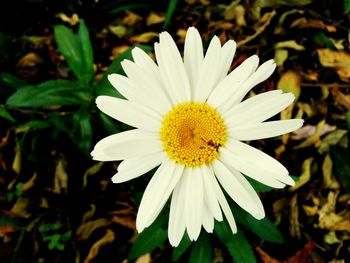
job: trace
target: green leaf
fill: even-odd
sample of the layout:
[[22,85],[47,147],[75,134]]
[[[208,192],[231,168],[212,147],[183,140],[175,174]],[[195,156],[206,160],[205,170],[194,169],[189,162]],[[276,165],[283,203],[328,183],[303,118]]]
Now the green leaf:
[[16,121],[11,115],[5,108],[1,106],[0,109],[0,117],[1,117],[8,120],[12,122],[16,122]]
[[232,234],[232,232],[226,221],[220,222],[215,222],[215,226],[214,230],[219,239],[227,248],[230,254],[236,263],[256,263],[256,259],[252,248],[242,232],[239,229],[236,234]]
[[178,3],[178,0],[169,0],[169,1],[166,13],[165,15],[164,28],[167,28],[169,25],[171,21],[173,15],[175,11],[176,7]]
[[267,218],[266,217],[260,220],[256,219],[248,213],[246,212],[242,209],[237,206],[236,205],[236,209],[234,209],[235,213],[235,218],[239,223],[243,225],[249,230],[264,240],[276,243],[283,243],[284,240],[280,232],[274,224]]
[[132,247],[131,250],[127,256],[128,260],[133,260],[146,253],[151,252],[156,248],[163,244],[167,237],[167,223],[168,217],[164,216],[160,218],[149,227],[144,230],[138,237]]
[[349,110],[346,115],[346,120],[347,128],[350,132],[350,110]]
[[212,251],[212,249],[208,235],[205,231],[202,231],[198,240],[195,242],[193,244],[190,256],[189,257],[189,263],[195,263],[199,262],[204,263],[211,263],[213,258]]
[[83,20],[82,19],[79,25],[79,29],[78,34],[74,34],[70,29],[65,26],[61,25],[57,25],[54,29],[55,39],[59,50],[63,55],[69,67],[82,84],[86,84],[90,81],[94,74],[93,69],[93,57],[91,43],[88,31]]
[[327,36],[327,35],[320,31],[316,34],[314,34],[312,38],[316,45],[321,46],[327,48],[329,48],[333,50],[337,50],[333,43]]
[[93,132],[90,120],[90,115],[86,112],[77,112],[77,113],[73,115],[74,128],[75,132],[71,133],[70,134],[72,139],[78,146],[83,152],[87,153],[91,151],[92,140]]
[[192,242],[191,241],[188,236],[187,233],[185,233],[179,245],[173,249],[172,260],[174,261],[178,261],[180,258],[186,251],[190,246]]
[[344,11],[345,13],[349,13],[350,9],[350,0],[344,0]]
[[273,190],[275,189],[271,187],[263,184],[247,176],[245,176],[245,177],[252,186],[256,192],[268,192]]
[[6,104],[10,106],[21,107],[43,107],[54,106],[77,105],[85,105],[92,101],[92,94],[85,89],[79,87],[77,83],[65,80],[50,80],[35,86],[27,86],[22,88],[18,90],[7,99]]
[[[117,57],[111,64],[105,74],[105,75],[97,85],[96,88],[96,94],[99,95],[107,95],[116,97],[120,98],[124,98],[123,97],[109,82],[107,78],[108,74],[116,73],[117,74],[124,74],[124,72],[120,63],[125,59],[132,60],[132,56],[131,51],[134,48],[129,48],[124,52]],[[138,45],[138,47],[142,49],[146,52],[150,52],[152,49],[151,47],[143,45]]]
[[0,75],[0,82],[1,82],[15,89],[18,89],[28,85],[24,82],[24,81],[17,77],[9,73],[3,72],[1,72]]
[[335,171],[335,174],[337,178],[341,183],[342,187],[348,192],[350,192],[350,162],[349,164],[350,156],[350,150],[337,146],[331,146],[330,150],[331,158],[333,162],[333,167]]
[[93,78],[94,74],[93,61],[93,52],[91,42],[89,35],[88,29],[85,24],[84,20],[80,20],[79,29],[78,33],[80,42],[81,50],[81,55],[84,61],[84,67],[85,67],[83,76],[81,76],[81,79],[83,79],[83,83],[89,83],[89,81]]

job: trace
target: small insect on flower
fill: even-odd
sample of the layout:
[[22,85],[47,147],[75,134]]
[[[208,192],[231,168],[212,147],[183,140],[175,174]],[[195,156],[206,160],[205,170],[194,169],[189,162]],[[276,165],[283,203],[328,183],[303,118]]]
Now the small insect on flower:
[[254,54],[228,74],[236,49],[236,43],[231,39],[222,46],[218,37],[213,37],[204,57],[200,34],[194,27],[190,27],[186,34],[183,59],[172,37],[166,32],[161,32],[159,43],[154,43],[157,64],[143,51],[137,47],[132,50],[133,62],[125,59],[121,64],[127,76],[112,74],[108,76],[109,82],[127,99],[122,99],[106,96],[99,96],[96,100],[97,106],[101,111],[114,118],[135,128],[131,130],[108,136],[97,143],[92,153],[93,159],[102,161],[123,160],[112,179],[113,183],[120,183],[139,177],[154,168],[158,168],[147,186],[142,198],[136,220],[136,227],[139,232],[153,223],[171,195],[168,235],[171,245],[178,246],[186,230],[191,240],[197,240],[202,227],[211,234],[214,227],[214,219],[221,222],[224,215],[233,233],[237,231],[235,220],[222,189],[241,207],[257,219],[262,219],[265,215],[263,206],[257,194],[244,176],[249,177],[271,187],[280,188],[294,183],[287,170],[281,163],[259,150],[242,142],[274,137],[296,130],[302,126],[303,120],[297,119],[274,121],[265,121],[284,109],[294,101],[294,95],[277,90],[265,92],[242,101],[249,91],[256,85],[267,79],[277,67],[272,59],[259,66],[259,58]]

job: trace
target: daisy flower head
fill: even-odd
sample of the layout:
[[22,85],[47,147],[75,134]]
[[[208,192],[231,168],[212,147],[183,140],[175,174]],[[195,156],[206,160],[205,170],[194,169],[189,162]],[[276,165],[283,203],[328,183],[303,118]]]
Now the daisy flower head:
[[241,207],[257,219],[262,219],[265,215],[263,206],[256,192],[248,182],[246,176],[274,188],[281,188],[294,183],[287,170],[281,163],[259,150],[243,142],[278,136],[296,130],[302,126],[303,120],[297,119],[274,121],[266,121],[290,105],[294,99],[294,95],[277,90],[265,92],[245,100],[242,100],[252,88],[267,79],[277,67],[272,59],[259,66],[259,58],[255,55],[248,58],[230,73],[229,71],[236,49],[236,43],[231,39],[222,46],[218,37],[213,36],[204,56],[201,36],[193,26],[187,30],[185,41],[183,59],[172,37],[166,32],[162,32],[159,37],[159,43],[154,44],[156,63],[142,50],[136,47],[132,51],[133,61],[125,60],[121,63],[126,75],[112,74],[108,76],[110,82],[126,99],[104,96],[99,96],[96,100],[97,107],[103,112],[111,117],[135,128],[131,130],[109,136],[98,142],[91,154],[95,160],[106,161],[122,160],[118,167],[118,172],[112,178],[113,183],[120,183],[139,177],[154,168],[158,167],[147,186],[143,195],[137,215],[136,226],[139,232],[151,225],[160,213],[167,201],[171,197],[168,227],[168,235],[171,245],[178,246],[186,230],[191,240],[196,240],[202,228],[211,233],[214,227],[214,219],[221,222],[224,215],[233,233],[237,231],[235,220],[223,191]]

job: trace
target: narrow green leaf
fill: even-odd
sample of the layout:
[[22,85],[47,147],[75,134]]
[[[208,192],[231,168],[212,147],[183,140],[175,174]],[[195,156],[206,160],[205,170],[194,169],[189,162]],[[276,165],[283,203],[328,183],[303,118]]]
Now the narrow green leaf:
[[333,165],[337,179],[341,182],[342,187],[348,192],[350,192],[350,162],[349,164],[350,156],[350,150],[337,146],[331,146],[330,149],[331,158],[333,162],[334,165]]
[[164,26],[164,28],[167,28],[169,25],[171,21],[173,15],[177,6],[178,2],[178,0],[169,0],[169,1],[165,17]]
[[[107,95],[116,97],[120,98],[124,98],[123,97],[109,82],[107,78],[108,74],[114,74],[112,73],[120,74],[124,74],[124,72],[120,63],[125,59],[132,60],[132,56],[131,51],[134,48],[130,48],[124,52],[117,57],[111,64],[105,74],[105,75],[97,85],[96,88],[96,94],[99,95]],[[150,52],[152,49],[151,47],[143,45],[138,45],[138,47],[142,49],[146,52]]]
[[71,133],[70,134],[72,139],[78,146],[83,152],[87,153],[91,151],[92,140],[93,132],[90,120],[90,115],[85,112],[78,112],[73,116],[74,128],[75,132]]
[[347,128],[350,132],[350,110],[349,110],[346,115],[346,120]]
[[226,221],[220,222],[215,222],[215,226],[214,230],[219,239],[227,248],[230,254],[236,263],[256,263],[256,259],[252,248],[242,232],[239,229],[236,234],[232,234],[232,232]]
[[44,107],[53,106],[76,105],[85,105],[92,101],[92,94],[87,90],[79,87],[76,83],[65,80],[50,80],[35,86],[27,86],[22,88],[18,90],[7,99],[6,104],[10,106],[23,107]]
[[192,242],[191,241],[188,236],[187,233],[185,233],[179,245],[173,249],[172,260],[174,261],[178,261],[180,258],[186,251],[190,246]]
[[202,231],[197,241],[193,243],[192,249],[189,258],[189,263],[195,263],[199,262],[204,263],[208,263],[212,262],[213,258],[212,249],[208,235],[205,231]]
[[264,240],[276,243],[283,243],[283,238],[280,232],[274,224],[267,218],[266,217],[260,220],[255,219],[255,218],[248,213],[244,211],[240,208],[236,206],[236,209],[234,209],[235,213],[235,218],[239,223],[243,225],[249,230]]
[[16,122],[16,121],[11,115],[5,108],[1,106],[0,109],[0,117],[1,117],[8,120],[12,122]]
[[160,218],[149,227],[144,230],[138,237],[132,247],[131,250],[127,256],[128,260],[133,260],[146,253],[151,252],[156,248],[163,244],[167,237],[167,222],[168,218],[164,216]]
[[9,73],[3,72],[1,72],[0,75],[0,82],[1,82],[15,89],[18,89],[28,85],[24,82],[24,81],[17,77]]
[[84,74],[84,61],[82,55],[81,49],[80,42],[78,38],[70,29],[65,26],[61,25],[54,26],[55,39],[59,50],[62,54],[66,60],[69,67],[74,73],[77,78],[78,78]]
[[350,9],[350,0],[344,0],[344,11],[345,13],[349,13]]
[[88,84],[91,79],[92,79],[94,75],[93,62],[93,52],[91,42],[89,35],[88,29],[85,24],[84,20],[80,20],[79,29],[78,33],[80,42],[81,51],[81,55],[83,59],[84,72],[80,79],[82,79],[84,83]]

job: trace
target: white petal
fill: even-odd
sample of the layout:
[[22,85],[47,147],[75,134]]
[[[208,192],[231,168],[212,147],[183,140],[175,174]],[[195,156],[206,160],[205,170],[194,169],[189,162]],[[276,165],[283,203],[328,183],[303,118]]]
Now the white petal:
[[[159,66],[163,81],[167,86],[167,88],[170,88],[175,96],[177,103],[181,102],[190,101],[191,97],[191,90],[190,85],[185,68],[184,64],[179,51],[175,43],[170,34],[166,32],[162,32],[159,37],[160,38],[159,49],[156,50],[157,61]],[[158,56],[162,56],[160,60],[158,60]]]
[[245,175],[250,177],[257,181],[274,188],[281,188],[285,187],[285,184],[277,180],[271,176],[266,171],[262,171],[255,168],[254,167],[254,161],[250,161],[250,162],[243,160],[224,147],[220,147],[220,159],[225,165],[230,166],[236,169],[241,172]]
[[222,163],[218,160],[215,160],[213,163],[214,172],[221,185],[225,190],[230,197],[240,206],[256,218],[261,219],[265,216],[264,209],[260,200],[258,196],[250,184],[246,180],[239,172],[234,170],[230,170]]
[[194,91],[195,92],[194,97],[194,101],[203,102],[207,100],[209,95],[217,84],[218,81],[220,80],[221,74],[220,70],[222,69],[220,66],[221,43],[218,37],[214,36],[211,41],[207,50],[205,57],[201,66],[197,84]]
[[211,183],[210,176],[214,176],[213,171],[211,171],[212,167],[201,166],[203,180],[204,188],[204,201],[208,208],[210,212],[214,217],[217,221],[222,221],[223,219],[220,207],[213,187]]
[[184,181],[186,182],[185,188],[186,186],[186,202],[185,207],[186,221],[187,231],[190,239],[193,241],[197,240],[198,236],[199,236],[202,224],[203,202],[203,182],[201,173],[199,168],[197,167],[190,169],[186,167],[189,172],[183,174],[188,178]]
[[95,145],[94,149],[91,154],[95,160],[107,161],[116,160],[120,160],[136,156],[158,152],[162,151],[162,144],[158,138],[158,135],[155,133],[144,131],[138,129],[134,129],[109,136],[101,140]]
[[222,69],[220,70],[222,73],[220,79],[223,79],[227,74],[229,70],[232,63],[232,61],[236,51],[236,42],[233,40],[228,40],[223,46],[221,49],[221,59]]
[[172,105],[169,98],[169,94],[167,94],[161,83],[160,78],[156,78],[150,73],[146,70],[135,63],[129,60],[123,60],[121,63],[122,66],[129,79],[136,83],[137,91],[141,90],[140,92],[145,96],[144,99],[146,99],[153,103],[153,108],[158,109],[158,112],[163,112],[169,110]]
[[274,137],[291,132],[298,129],[302,126],[304,121],[301,119],[293,119],[289,120],[273,121],[268,122],[256,123],[251,124],[249,123],[245,125],[239,126],[233,126],[229,129],[229,133],[234,139],[241,140],[256,140]]
[[260,94],[246,100],[234,107],[223,115],[225,122],[230,127],[242,125],[249,123],[257,123],[262,122],[272,117],[284,109],[292,103],[294,99],[294,95],[291,93],[277,94],[277,91],[275,92],[270,91],[265,93]]
[[170,208],[170,212],[168,226],[168,235],[170,244],[175,247],[178,246],[184,234],[186,226],[185,219],[185,209],[184,209],[186,201],[186,196],[184,184],[184,180],[183,175],[179,181],[174,190],[172,196]]
[[159,68],[156,64],[147,53],[140,48],[136,47],[132,49],[132,55],[135,63],[141,68],[149,75],[153,77],[153,79],[161,85],[162,85]]
[[[160,152],[152,154],[145,156],[136,157],[124,160],[119,166],[118,171],[112,178],[112,183],[121,183],[138,177],[146,173],[161,164],[166,158],[165,152]],[[123,170],[119,168],[122,165]]]
[[199,72],[200,66],[203,61],[203,51],[202,40],[200,35],[197,29],[191,26],[187,31],[185,40],[184,49],[184,63],[190,83],[191,87],[191,99],[194,95],[194,88],[198,81]]
[[237,232],[237,228],[232,212],[226,199],[214,175],[209,177],[210,180],[212,185],[217,199],[228,222],[231,229],[232,233],[236,233]]
[[204,205],[203,208],[202,223],[204,228],[208,233],[212,233],[214,228],[214,219],[206,205]]
[[237,92],[240,86],[256,69],[258,65],[259,61],[258,56],[254,55],[247,59],[241,64],[236,68],[222,80],[219,83],[210,95],[208,99],[208,103],[215,108],[219,108],[223,113],[225,110],[224,105],[229,99],[231,97]]
[[97,107],[106,114],[115,119],[134,127],[149,131],[159,131],[162,121],[161,116],[157,115],[155,112],[148,108],[139,104],[135,103],[129,101],[108,96],[97,96],[96,101]]
[[272,74],[276,67],[276,65],[273,60],[269,60],[263,64],[245,81],[240,84],[236,91],[233,95],[228,97],[228,99],[225,103],[220,106],[219,110],[224,113],[235,105],[239,103],[254,86],[264,81]]
[[169,160],[161,165],[153,176],[146,188],[142,198],[136,220],[136,227],[139,233],[145,228],[152,224],[155,219],[159,214],[179,180],[183,172],[183,166],[177,164],[171,160]]
[[[234,157],[231,161],[233,167],[246,175],[251,177],[254,179],[266,184],[267,180],[268,182],[272,178],[272,184],[267,184],[273,187],[279,188],[279,186],[283,187],[283,184],[294,185],[295,182],[293,180],[288,174],[287,169],[280,163],[272,157],[253,147],[239,141],[233,139],[229,139],[226,144],[222,149],[226,148],[232,153],[231,156]],[[275,186],[273,185],[273,181],[279,181],[280,183]],[[249,167],[248,171],[245,167],[243,166]]]

